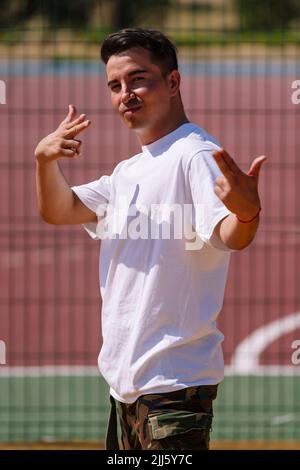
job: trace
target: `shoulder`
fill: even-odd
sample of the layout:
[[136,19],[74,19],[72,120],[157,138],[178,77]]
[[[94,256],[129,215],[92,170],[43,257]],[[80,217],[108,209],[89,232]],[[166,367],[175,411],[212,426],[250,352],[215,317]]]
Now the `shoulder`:
[[127,159],[120,161],[115,167],[113,171],[112,176],[116,175],[118,173],[124,169],[126,169],[131,166],[135,163],[141,158],[142,154],[143,153],[139,153]]
[[180,143],[182,149],[182,153],[183,161],[187,169],[189,169],[191,165],[196,166],[201,166],[205,167],[209,166],[214,165],[214,160],[212,156],[212,151],[220,149],[220,145],[216,138],[209,134],[202,128],[196,125],[194,125],[189,134],[184,137]]
[[195,124],[190,133],[186,138],[185,141],[186,148],[193,154],[200,152],[212,152],[212,151],[220,148],[220,145],[218,141],[215,137],[211,135],[204,129],[196,125]]

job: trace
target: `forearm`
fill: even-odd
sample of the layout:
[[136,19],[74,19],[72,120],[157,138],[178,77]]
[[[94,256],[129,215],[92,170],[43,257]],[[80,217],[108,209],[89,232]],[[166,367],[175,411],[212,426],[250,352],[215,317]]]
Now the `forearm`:
[[248,223],[241,223],[238,219],[234,214],[230,214],[230,215],[223,219],[220,223],[216,229],[217,234],[221,240],[227,247],[231,249],[240,250],[248,246],[254,238],[258,228],[259,224],[259,216],[255,218],[252,222]]
[[36,160],[36,188],[39,212],[44,220],[49,223],[56,224],[67,223],[66,216],[71,213],[74,202],[74,195],[61,171],[57,160],[49,162],[43,162]]

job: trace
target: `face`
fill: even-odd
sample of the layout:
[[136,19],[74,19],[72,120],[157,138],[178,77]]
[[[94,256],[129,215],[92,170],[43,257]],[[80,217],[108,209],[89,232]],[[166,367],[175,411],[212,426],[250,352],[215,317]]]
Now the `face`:
[[150,52],[144,48],[138,47],[124,52],[119,55],[114,55],[109,58],[106,68],[108,85],[111,93],[111,99],[113,107],[120,115],[129,128],[135,130],[138,134],[148,133],[161,127],[170,114],[171,110],[171,103],[173,98],[178,92],[179,83],[174,85],[174,81],[172,77],[179,75],[177,71],[174,71],[164,77],[161,70],[158,65],[154,64],[151,60]]

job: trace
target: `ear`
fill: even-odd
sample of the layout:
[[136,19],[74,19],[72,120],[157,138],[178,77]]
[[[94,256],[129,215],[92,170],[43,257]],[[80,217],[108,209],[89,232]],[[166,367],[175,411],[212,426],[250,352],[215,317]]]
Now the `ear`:
[[169,74],[168,78],[170,93],[171,96],[175,96],[179,91],[181,79],[180,72],[179,74],[178,70],[174,70]]

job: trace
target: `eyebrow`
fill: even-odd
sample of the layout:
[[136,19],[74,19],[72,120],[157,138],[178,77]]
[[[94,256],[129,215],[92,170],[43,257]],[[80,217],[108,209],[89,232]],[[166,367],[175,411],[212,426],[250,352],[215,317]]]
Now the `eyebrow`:
[[[128,77],[129,75],[130,77],[136,74],[146,73],[149,71],[142,69],[138,69],[134,70],[128,73]],[[107,85],[109,88],[112,84],[117,83],[118,83],[118,80],[116,79],[112,80],[107,83]]]

